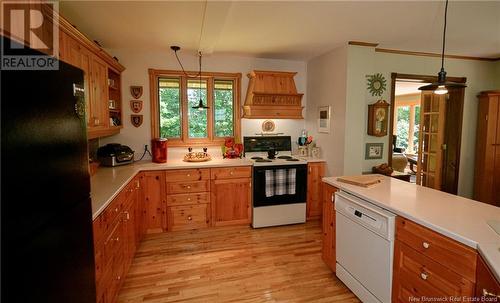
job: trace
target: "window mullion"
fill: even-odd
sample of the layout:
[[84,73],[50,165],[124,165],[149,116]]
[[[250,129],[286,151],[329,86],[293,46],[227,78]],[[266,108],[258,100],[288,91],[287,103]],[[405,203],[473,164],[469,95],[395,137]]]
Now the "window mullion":
[[207,106],[209,107],[207,110],[207,132],[208,138],[211,142],[214,138],[214,118],[215,120],[214,111],[214,101],[213,103],[214,94],[213,89],[214,91],[214,79],[213,77],[209,77],[208,79],[207,77]]
[[188,131],[188,121],[189,117],[188,112],[187,89],[187,78],[183,76],[181,76],[181,103],[182,113],[181,120],[182,128],[182,132],[181,136],[182,142],[187,143],[189,138]]

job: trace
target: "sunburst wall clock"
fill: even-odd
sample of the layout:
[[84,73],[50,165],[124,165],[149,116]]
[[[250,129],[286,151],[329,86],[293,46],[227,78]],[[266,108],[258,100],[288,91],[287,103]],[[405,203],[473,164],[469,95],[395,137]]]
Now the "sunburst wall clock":
[[381,96],[384,92],[386,89],[386,80],[382,74],[378,73],[377,73],[373,75],[367,75],[367,83],[368,89],[370,92],[372,96]]

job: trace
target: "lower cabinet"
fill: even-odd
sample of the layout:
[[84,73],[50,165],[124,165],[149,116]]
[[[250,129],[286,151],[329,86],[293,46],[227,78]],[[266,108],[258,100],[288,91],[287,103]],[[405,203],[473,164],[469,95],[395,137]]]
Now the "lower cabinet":
[[307,184],[307,195],[306,214],[307,220],[316,219],[320,218],[322,214],[323,207],[322,190],[322,179],[325,174],[325,162],[313,162],[306,164],[308,165]]
[[219,226],[245,224],[251,223],[251,201],[252,193],[251,188],[252,184],[251,173],[252,175],[251,167],[238,167],[234,168],[226,168],[212,169],[211,194],[212,226]]
[[140,224],[138,208],[140,198],[139,194],[141,189],[140,184],[140,176],[136,176],[117,196],[103,212],[94,221],[94,241],[97,303],[110,303],[115,302],[120,288],[121,287],[125,276],[130,266],[138,244],[139,238],[136,233],[138,229],[137,225]]
[[421,302],[426,298],[460,298],[464,297],[472,298],[475,292],[477,252],[473,249],[409,220],[401,217],[396,217],[396,238],[394,251],[393,294],[392,292],[393,302]]
[[[484,260],[483,260],[481,256],[478,256],[477,267],[476,284],[475,293],[475,297],[478,298],[484,297],[483,302],[495,302],[500,301],[500,283],[495,277],[488,267]],[[480,299],[476,302],[481,302]]]
[[330,269],[335,272],[336,257],[335,250],[336,241],[335,234],[335,211],[334,207],[335,197],[335,193],[338,189],[323,182],[322,187],[323,194],[322,195],[323,199],[322,204],[323,208],[322,227],[322,257],[323,261],[327,264]]
[[143,178],[143,200],[144,198],[143,212],[144,228],[147,233],[167,231],[166,212],[165,174],[165,171],[145,171]]

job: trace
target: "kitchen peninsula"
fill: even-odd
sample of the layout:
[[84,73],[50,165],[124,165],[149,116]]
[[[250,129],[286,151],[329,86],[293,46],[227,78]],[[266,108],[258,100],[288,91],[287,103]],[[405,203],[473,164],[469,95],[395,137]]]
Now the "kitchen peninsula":
[[[418,297],[443,295],[452,296],[479,296],[488,290],[481,285],[480,266],[484,260],[495,280],[500,281],[500,234],[494,229],[500,220],[500,209],[494,206],[391,178],[380,175],[381,182],[366,188],[341,182],[335,177],[322,178],[327,192],[339,190],[375,208],[380,208],[396,215],[392,296],[394,302],[407,301],[410,296]],[[338,196],[324,196],[324,203],[332,203]]]

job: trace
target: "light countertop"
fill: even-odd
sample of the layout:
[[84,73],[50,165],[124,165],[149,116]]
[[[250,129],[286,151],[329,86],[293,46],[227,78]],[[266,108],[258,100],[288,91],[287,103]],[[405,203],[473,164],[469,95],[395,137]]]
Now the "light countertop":
[[486,223],[491,220],[500,220],[500,207],[495,206],[439,191],[382,175],[382,182],[366,188],[337,181],[335,177],[325,177],[323,181],[342,190],[364,199],[376,205],[431,229],[479,251],[494,273],[500,281],[500,236]]
[[113,167],[100,167],[95,175],[91,177],[91,198],[92,202],[93,220],[97,217],[135,175],[141,171],[180,169],[197,168],[225,167],[240,166],[249,166],[254,165],[252,161],[245,159],[226,159],[216,158],[209,161],[203,162],[187,162],[180,160],[170,160],[166,163],[159,164],[148,161],[140,161],[128,165]]
[[[204,162],[186,162],[181,159],[168,160],[167,163],[160,164],[149,161],[140,161],[128,165],[113,167],[100,167],[95,175],[91,177],[91,192],[92,202],[93,220],[97,217],[136,174],[141,171],[179,169],[200,168],[243,166],[253,166],[253,161],[244,158],[240,159],[231,159],[213,158],[212,160]],[[323,162],[323,159],[311,158],[302,158],[308,162]]]

